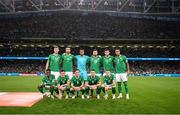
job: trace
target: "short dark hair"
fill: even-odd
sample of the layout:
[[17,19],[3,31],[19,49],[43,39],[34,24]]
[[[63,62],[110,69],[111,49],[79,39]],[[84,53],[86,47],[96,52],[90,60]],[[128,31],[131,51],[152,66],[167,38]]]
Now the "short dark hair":
[[115,51],[117,50],[121,51],[120,48],[116,48]]
[[75,69],[74,72],[79,71],[81,71],[79,69]]
[[105,49],[104,51],[111,51],[109,49]]
[[97,49],[93,49],[93,51],[99,51]]
[[95,71],[95,69],[91,69],[90,71]]
[[106,69],[106,71],[110,71],[110,69]]
[[52,71],[49,69],[50,68],[46,69],[46,73],[48,71]]
[[61,70],[60,72],[65,72],[65,70]]
[[54,48],[54,49],[57,48],[59,49],[59,47],[55,45]]
[[82,48],[78,49],[81,50],[85,50]]

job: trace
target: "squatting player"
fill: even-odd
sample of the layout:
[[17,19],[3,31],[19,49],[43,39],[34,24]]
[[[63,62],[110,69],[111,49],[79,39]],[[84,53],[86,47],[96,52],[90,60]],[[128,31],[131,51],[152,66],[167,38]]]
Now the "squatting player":
[[49,73],[51,73],[51,71],[52,70],[48,69],[46,71],[46,76],[44,76],[42,80],[42,85],[41,83],[38,87],[38,89],[43,95],[44,96],[50,96],[45,92],[50,91],[52,99],[53,97],[54,99],[53,95],[54,87],[54,81],[55,77]]
[[65,50],[65,53],[62,54],[62,67],[63,69],[69,77],[69,79],[71,79],[73,75],[73,68],[74,60],[74,56],[75,55],[71,54],[71,50],[68,46]]
[[64,98],[68,99],[69,94],[70,90],[70,83],[69,78],[66,74],[64,70],[61,70],[60,75],[60,77],[59,75],[57,82],[58,80],[57,85],[59,94],[58,98],[61,99],[62,99],[62,94],[65,90],[66,92],[66,97]]
[[72,98],[73,100],[75,97],[75,92],[82,92],[81,98],[84,99],[84,94],[85,90],[84,85],[84,80],[82,76],[80,76],[80,70],[76,69],[74,75],[71,80],[71,89],[70,89],[73,95]]
[[79,51],[80,55],[76,55],[75,57],[77,65],[77,67],[80,71],[80,75],[85,79],[83,80],[87,80],[87,62],[89,58],[89,56],[84,55],[84,49],[80,49]]
[[[85,89],[87,94],[89,94],[89,91],[92,90],[96,90],[97,99],[100,99],[100,96],[99,95],[101,91],[101,86],[100,77],[96,75],[95,74],[95,70],[91,70],[90,73],[90,77],[89,75],[85,85]],[[87,98],[89,98],[89,95],[87,95]]]
[[100,72],[100,68],[102,63],[102,58],[99,54],[98,56],[98,51],[95,49],[94,48],[92,56],[89,58],[88,63],[90,67],[90,70],[95,70],[96,75],[100,77],[101,76]]
[[114,60],[115,66],[116,76],[116,80],[118,85],[118,89],[119,95],[117,98],[122,98],[122,91],[121,82],[122,80],[125,87],[126,95],[126,99],[129,99],[128,86],[127,82],[128,80],[127,75],[129,72],[129,66],[128,61],[126,57],[127,56],[125,56],[121,54],[120,49],[115,49],[115,53],[116,55]]
[[55,46],[54,49],[54,53],[49,55],[46,65],[46,71],[49,67],[51,71],[51,75],[54,75],[55,77],[55,79],[56,81],[59,75],[60,67],[60,65],[62,61],[61,55],[59,55],[59,47]]
[[113,99],[117,98],[115,97],[116,89],[116,83],[114,74],[111,73],[110,70],[106,70],[105,74],[103,78],[103,82],[104,84],[102,86],[103,91],[105,94],[104,98],[107,99],[108,97],[108,93],[107,92],[108,90],[112,90],[112,95],[113,93],[112,99]]

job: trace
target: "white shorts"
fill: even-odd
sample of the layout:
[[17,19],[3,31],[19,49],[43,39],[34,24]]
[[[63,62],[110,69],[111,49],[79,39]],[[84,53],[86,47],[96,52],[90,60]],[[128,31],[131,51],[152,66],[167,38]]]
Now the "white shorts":
[[101,74],[95,74],[99,77],[101,77]]
[[54,75],[55,76],[55,80],[57,80],[60,75],[60,73],[59,72],[51,71],[51,75]]
[[68,75],[70,80],[71,80],[73,76],[73,72],[66,72],[66,75]]
[[122,79],[123,82],[128,81],[127,74],[128,73],[119,73],[117,74],[116,75],[116,80],[117,82],[121,82]]
[[[103,76],[107,75],[105,74],[107,73],[103,73]],[[114,76],[114,73],[110,73],[113,74]]]
[[[96,76],[101,77],[101,74],[95,74]],[[90,73],[87,75],[90,76]]]

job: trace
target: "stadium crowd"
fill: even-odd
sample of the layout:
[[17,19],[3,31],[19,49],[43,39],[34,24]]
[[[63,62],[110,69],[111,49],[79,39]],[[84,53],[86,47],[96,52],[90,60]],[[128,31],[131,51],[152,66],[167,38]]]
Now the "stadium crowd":
[[35,61],[26,60],[22,61],[24,60],[17,61],[19,60],[11,60],[5,61],[7,60],[1,60],[0,62],[1,62],[0,66],[1,70],[0,68],[0,73],[16,73],[16,72],[20,73],[31,74],[35,74],[39,72],[44,72],[45,68],[45,66],[44,61],[37,61],[33,60]]
[[[180,52],[179,54],[180,47],[168,48],[134,48],[135,47],[129,48],[123,47],[122,49],[121,47],[121,52],[127,56],[128,57],[163,57],[171,58],[180,57]],[[1,56],[35,56],[44,57],[49,55],[53,50],[51,48],[37,47],[16,47],[9,46],[5,47],[1,47]],[[85,54],[90,56],[92,53],[93,49],[98,49],[100,55],[104,55],[104,49],[106,49],[107,48],[98,48],[86,46],[85,48],[84,46],[85,51]],[[72,54],[78,54],[79,52],[79,47],[76,47],[72,48]],[[114,48],[110,47],[108,49],[110,49],[111,53],[111,55],[114,55]],[[61,48],[60,49],[60,54],[62,54],[65,50],[65,48],[63,47]]]
[[[0,20],[1,24],[0,25],[0,36],[6,38],[18,38],[25,37],[52,38],[75,38],[79,39],[100,38],[107,39],[116,38],[121,39],[119,38],[140,39],[147,39],[151,38],[156,39],[172,39],[179,38],[180,36],[180,26],[179,22],[166,21],[141,19],[130,18],[111,16],[97,14],[81,15],[76,14],[76,15],[61,14],[61,15],[38,16],[23,18],[3,19]],[[134,26],[129,26],[132,25]]]
[[[133,74],[176,74],[174,73],[180,74],[180,62],[178,61],[171,61],[173,62],[165,61],[145,61],[129,61],[130,67],[130,73]],[[43,73],[45,72],[45,68],[46,60],[42,61],[39,60],[35,61],[36,60],[32,61],[23,60],[25,61],[19,60],[20,61],[15,60],[11,60],[9,61],[5,60],[1,60],[0,63],[0,73],[17,72],[21,73],[34,74],[39,73]]]

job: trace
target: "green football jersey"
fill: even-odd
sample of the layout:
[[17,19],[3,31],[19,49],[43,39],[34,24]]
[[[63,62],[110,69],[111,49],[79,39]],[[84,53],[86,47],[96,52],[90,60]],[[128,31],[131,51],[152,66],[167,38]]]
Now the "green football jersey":
[[54,85],[55,82],[54,81],[55,78],[52,74],[49,78],[46,76],[43,77],[42,82],[44,85]]
[[70,54],[69,55],[65,53],[62,55],[63,65],[62,66],[63,70],[65,70],[67,72],[72,72],[73,70],[73,65],[74,55]]
[[67,75],[64,77],[59,76],[57,80],[59,85],[67,84],[68,80],[69,82],[69,77]]
[[104,56],[103,55],[102,61],[104,73],[106,70],[110,70],[110,72],[114,72],[113,61],[114,63],[114,57],[109,55],[108,57]]
[[99,54],[98,56],[91,56],[88,61],[88,62],[90,65],[90,70],[94,69],[97,75],[98,74],[100,73],[100,68],[102,60],[102,58]]
[[50,66],[51,71],[59,72],[60,70],[60,65],[62,61],[61,55],[57,54],[59,55],[50,54],[48,58]]
[[87,81],[89,85],[95,85],[99,83],[100,82],[100,78],[97,76],[91,77],[93,76],[88,76],[88,77]]
[[103,80],[106,85],[108,85],[112,84],[115,79],[115,78],[114,74],[110,74],[110,76],[107,76],[105,75]]
[[78,78],[74,76],[73,76],[71,80],[71,83],[76,87],[77,87],[81,86],[84,82],[84,81],[83,77],[79,76]]
[[119,56],[115,56],[115,59],[114,60],[116,73],[126,73],[127,71],[127,65],[126,64],[128,61],[126,57],[127,56],[121,55]]

